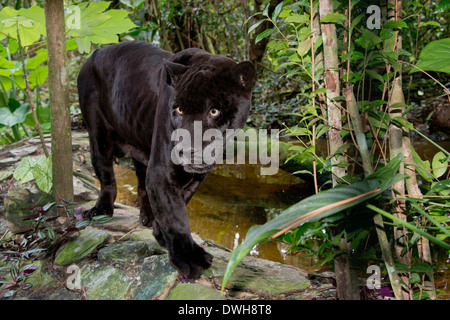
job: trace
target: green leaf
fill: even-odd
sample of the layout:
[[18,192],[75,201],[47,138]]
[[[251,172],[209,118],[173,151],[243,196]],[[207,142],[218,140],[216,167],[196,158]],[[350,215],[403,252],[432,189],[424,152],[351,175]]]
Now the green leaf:
[[433,175],[437,178],[441,177],[447,170],[448,164],[448,160],[446,156],[443,152],[439,151],[439,152],[435,154],[432,161]]
[[384,40],[391,38],[393,35],[393,30],[390,28],[385,28],[383,27],[380,32],[380,37],[383,41]]
[[[414,128],[413,124],[407,121],[404,117],[399,116],[391,119],[392,122],[396,125],[400,127],[405,127],[411,130],[415,129]],[[392,110],[404,108],[405,105],[402,103],[395,103],[390,106],[390,110],[392,111]]]
[[25,183],[34,180],[33,169],[35,162],[31,157],[27,156],[28,157],[23,158],[15,170],[13,174],[14,178],[22,183]]
[[309,51],[311,47],[311,42],[309,38],[306,38],[306,39],[299,43],[297,50],[298,55],[301,57],[305,56]]
[[276,31],[275,29],[271,28],[272,29],[267,29],[265,30],[257,36],[255,40],[255,44],[259,42],[265,38],[269,36]]
[[29,77],[29,84],[31,89],[33,89],[36,85],[40,85],[44,84],[47,78],[48,74],[48,66],[46,65],[44,66],[39,66],[34,70],[31,71],[28,77]]
[[418,67],[419,68],[425,71],[430,71],[443,72],[450,73],[450,38],[433,41],[427,44],[420,54],[418,63],[416,65],[417,68],[413,68],[410,72],[411,73],[419,71]]
[[45,35],[45,18],[44,9],[36,6],[33,6],[27,9],[21,9],[17,11],[12,9],[7,10],[6,7],[2,10],[3,15],[8,18],[0,20],[0,32],[17,41],[19,36],[22,46],[27,47],[40,39],[41,35]]
[[91,27],[91,29],[94,33],[94,35],[90,36],[90,40],[94,43],[99,44],[106,44],[117,43],[119,39],[118,35],[127,31],[133,28],[137,27],[128,17],[129,12],[122,10],[110,10],[105,13],[109,16],[109,19],[101,24]]
[[41,49],[37,51],[35,56],[31,58],[27,59],[25,65],[26,69],[30,70],[31,69],[35,69],[40,65],[47,61],[47,50],[43,49]]
[[[71,37],[75,37],[78,49],[81,53],[86,53],[90,52],[91,43],[102,44],[118,43],[119,39],[118,35],[136,27],[136,26],[128,17],[129,12],[122,10],[111,10],[105,11],[109,6],[111,2],[104,2],[85,2],[77,4],[80,12],[80,19],[79,28],[69,28],[67,34]],[[66,17],[66,24],[68,19],[72,19],[72,14]]]
[[381,39],[374,33],[368,30],[364,29],[361,36],[355,42],[363,48],[368,50],[370,49],[376,45],[381,42]]
[[6,107],[0,108],[0,124],[2,124],[11,127],[17,124],[23,123],[26,119],[28,104],[23,104],[22,106],[18,108],[13,112],[11,112],[9,108]]
[[407,24],[403,21],[399,21],[391,20],[393,21],[389,21],[385,23],[384,23],[383,27],[388,28],[407,28]]
[[345,15],[337,13],[330,13],[323,17],[321,20],[322,23],[334,23],[338,24],[343,25],[344,22],[348,20],[347,19]]
[[345,209],[352,207],[378,195],[386,190],[394,183],[404,178],[403,176],[396,174],[401,162],[401,155],[399,155],[386,166],[369,176],[367,180],[336,188],[308,197],[285,210],[279,215],[265,224],[251,227],[247,233],[245,239],[232,253],[225,272],[222,284],[222,291],[226,284],[234,269],[253,248],[256,245],[269,237],[274,238],[303,223],[317,221],[335,214]]
[[284,3],[283,1],[277,5],[272,15],[272,20],[275,21],[276,21],[276,20],[282,9]]
[[433,180],[434,178],[432,174],[431,173],[431,169],[430,164],[428,160],[424,161],[423,161],[414,149],[412,145],[411,144],[413,160],[414,162],[416,171],[422,176],[422,178],[429,182]]
[[46,228],[48,236],[48,237],[50,240],[54,240],[56,238],[56,234],[54,230],[52,228],[48,227]]
[[374,70],[366,69],[365,72],[372,78],[378,80],[382,83],[384,83],[384,80],[382,76],[375,71]]
[[268,20],[269,19],[263,19],[258,21],[249,28],[248,33],[249,34],[254,30],[260,25],[264,22]]
[[432,267],[429,265],[425,263],[413,263],[409,269],[410,272],[421,272],[419,273],[426,272],[433,272]]
[[50,192],[53,185],[52,178],[52,163],[51,156],[47,157],[41,156],[37,161],[35,165],[32,170],[33,171],[33,175],[36,181],[36,183],[39,189],[47,193]]
[[409,279],[409,283],[412,284],[420,282],[421,280],[420,276],[416,273],[412,273],[410,278]]
[[301,23],[305,23],[309,22],[309,17],[308,15],[304,15],[294,14],[285,18],[285,22],[288,23],[295,23],[299,24]]
[[446,179],[433,184],[432,185],[430,191],[426,194],[429,194],[433,192],[435,192],[439,194],[444,196],[448,196],[450,193],[450,179]]

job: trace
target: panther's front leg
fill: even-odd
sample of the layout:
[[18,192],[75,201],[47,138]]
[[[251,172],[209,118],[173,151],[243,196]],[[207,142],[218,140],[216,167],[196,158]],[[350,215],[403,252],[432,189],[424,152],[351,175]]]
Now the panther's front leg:
[[164,167],[152,167],[147,170],[147,192],[149,196],[150,203],[155,220],[153,224],[155,236],[161,245],[164,245],[168,249],[170,261],[172,264],[182,275],[192,279],[197,279],[202,275],[203,271],[211,266],[213,257],[197,244],[192,238],[182,189],[177,181],[172,180],[170,170]]

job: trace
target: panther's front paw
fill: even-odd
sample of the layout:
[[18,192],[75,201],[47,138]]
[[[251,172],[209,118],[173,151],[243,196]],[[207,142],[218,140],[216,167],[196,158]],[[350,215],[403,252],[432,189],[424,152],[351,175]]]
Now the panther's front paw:
[[202,248],[191,240],[186,243],[180,245],[173,253],[169,251],[170,260],[173,266],[179,271],[181,275],[193,280],[200,278],[204,270],[204,269],[208,269],[211,265],[213,260],[213,256],[207,252]]
[[83,212],[83,218],[86,219],[91,219],[95,216],[103,215],[112,216],[113,216],[113,209],[111,208],[107,208],[103,207],[97,208],[99,207],[95,206],[90,209]]

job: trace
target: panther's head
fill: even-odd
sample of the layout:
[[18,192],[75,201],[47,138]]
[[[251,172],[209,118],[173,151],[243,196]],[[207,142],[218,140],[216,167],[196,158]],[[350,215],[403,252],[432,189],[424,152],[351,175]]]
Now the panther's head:
[[176,55],[169,61],[165,60],[165,68],[167,75],[167,83],[173,90],[169,101],[170,115],[170,121],[174,130],[172,135],[173,149],[172,153],[178,160],[172,158],[172,160],[182,165],[185,171],[192,173],[202,173],[210,170],[219,156],[218,149],[224,147],[227,140],[231,137],[230,132],[243,128],[248,117],[251,104],[251,93],[255,83],[256,75],[254,66],[251,62],[247,61],[238,64],[229,58],[209,54],[204,51],[196,49],[187,49]]

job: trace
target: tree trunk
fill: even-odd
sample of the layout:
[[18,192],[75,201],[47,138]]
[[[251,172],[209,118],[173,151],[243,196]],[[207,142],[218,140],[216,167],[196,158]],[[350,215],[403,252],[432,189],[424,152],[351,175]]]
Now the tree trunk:
[[[402,82],[401,69],[394,76],[390,92],[389,90],[388,109],[390,118],[401,117],[405,117],[402,115],[405,110],[404,103],[404,97],[402,89]],[[398,227],[394,229],[395,251],[397,259],[404,263],[409,267],[411,263],[410,251],[408,247],[408,239],[406,231],[404,227]],[[399,154],[403,154],[403,136],[408,134],[407,130],[393,125],[389,125],[389,147],[390,159],[394,158]],[[405,184],[403,179],[392,186],[392,190],[395,198],[394,205],[394,215],[403,221],[407,220],[405,209],[405,201],[399,197],[405,194]],[[392,21],[401,20],[401,0],[388,0],[388,19]],[[399,31],[395,30],[393,36],[385,41],[385,50],[397,52],[402,48],[402,39]],[[411,298],[410,291],[408,287],[403,293],[403,299],[407,300]],[[405,284],[409,284],[409,277],[406,273],[400,277]],[[404,175],[404,165],[403,161],[398,172]],[[388,72],[394,72],[390,66],[388,66]]]
[[[342,123],[341,116],[342,116],[340,103],[334,100],[341,95],[340,90],[339,63],[338,56],[338,44],[335,24],[331,23],[321,23],[324,56],[323,59],[325,70],[324,77],[326,90],[326,99],[329,131],[328,132],[329,155],[333,155],[344,144],[341,137]],[[339,242],[339,249],[344,250],[345,254],[338,255],[334,258],[337,290],[339,300],[360,300],[357,282],[350,267],[351,262],[349,245],[346,239],[345,232]],[[346,174],[345,168],[341,168],[337,165],[344,158],[341,156],[331,158],[333,187],[337,185],[340,178]],[[320,18],[334,12],[332,0],[319,0],[319,8]],[[333,230],[333,233],[340,234],[339,230]]]
[[53,172],[53,192],[55,200],[60,203],[62,199],[69,200],[73,200],[73,171],[71,137],[71,127],[67,73],[67,62],[65,34],[64,6],[63,1],[57,0],[45,0],[45,10],[48,56],[48,67],[49,71],[48,82],[50,99],[51,119],[51,148]]
[[[328,139],[330,155],[333,155],[343,144],[342,139],[340,134],[342,129],[341,112],[341,104],[334,100],[340,96],[340,82],[339,73],[338,50],[338,46],[335,23],[321,23],[321,27],[323,42],[325,74],[324,73],[325,86],[327,90],[326,95],[328,118],[328,124],[330,127],[328,134]],[[345,168],[341,168],[336,165],[344,158],[340,157],[334,157],[331,159],[332,167],[332,176],[333,186],[337,185],[338,180],[345,175]],[[319,0],[320,12],[320,19],[328,14],[333,13],[333,0]]]
[[[361,155],[364,173],[366,177],[372,173],[373,173],[373,168],[368,149],[365,135],[363,130],[361,118],[353,90],[353,85],[348,84],[344,90],[343,94],[346,100],[347,110],[350,115],[351,122],[351,126],[356,136],[357,146]],[[384,223],[381,214],[377,213],[373,219],[375,226],[378,239],[387,271],[395,297],[398,300],[404,299],[399,277],[395,270],[395,265],[389,242],[384,227]]]

